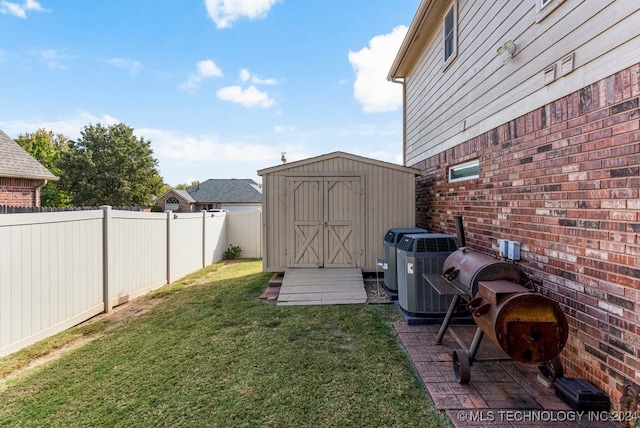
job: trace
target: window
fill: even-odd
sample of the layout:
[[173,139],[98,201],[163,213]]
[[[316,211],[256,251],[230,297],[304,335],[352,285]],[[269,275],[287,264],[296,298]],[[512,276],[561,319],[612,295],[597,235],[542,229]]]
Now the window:
[[455,3],[453,3],[445,16],[444,21],[444,60],[445,64],[446,64],[455,57],[456,51],[457,38],[456,31],[456,7]]
[[453,182],[472,179],[479,177],[479,160],[475,160],[459,164],[450,168],[449,171],[449,182]]
[[179,208],[179,202],[176,198],[172,197],[171,197],[166,200],[165,205],[165,210],[177,211]]
[[536,0],[536,6],[537,10],[536,19],[536,23],[541,21],[552,12],[561,4],[565,1],[563,0]]

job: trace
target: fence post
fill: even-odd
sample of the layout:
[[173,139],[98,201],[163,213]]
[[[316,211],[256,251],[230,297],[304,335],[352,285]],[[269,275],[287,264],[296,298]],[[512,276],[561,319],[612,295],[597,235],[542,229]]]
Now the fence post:
[[111,231],[112,225],[112,207],[107,205],[99,207],[103,210],[103,290],[104,312],[109,313],[113,308],[111,296],[112,287],[111,283],[111,279],[109,274],[110,270],[110,251],[113,245],[113,235]]
[[167,253],[166,270],[166,276],[167,284],[171,284],[171,223],[173,214],[171,210],[166,210],[165,212],[167,216],[167,225],[166,232],[167,240],[166,238],[167,246],[167,250],[166,255]]
[[201,210],[202,216],[203,216],[202,231],[202,268],[205,268],[207,265],[207,258],[206,254],[207,246],[206,247],[207,239],[207,230],[206,226],[207,218],[206,219],[207,211],[205,210]]
[[258,236],[257,255],[258,258],[262,258],[262,245],[263,241],[262,230],[262,211],[260,210],[256,210],[256,233],[257,231],[256,236]]

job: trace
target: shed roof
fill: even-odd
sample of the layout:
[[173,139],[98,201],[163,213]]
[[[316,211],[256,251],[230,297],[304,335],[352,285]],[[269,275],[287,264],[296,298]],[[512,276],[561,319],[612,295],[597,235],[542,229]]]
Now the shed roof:
[[262,194],[256,182],[251,179],[210,179],[186,189],[192,198],[199,202],[236,203],[262,203]]
[[281,171],[302,166],[309,164],[328,160],[336,158],[342,158],[358,162],[371,164],[386,168],[393,169],[417,175],[421,175],[421,171],[417,169],[404,166],[384,161],[369,158],[338,151],[326,154],[276,166],[263,169],[257,171],[258,175],[262,176],[262,175]]
[[0,129],[0,177],[5,177],[44,180],[50,180],[54,181],[60,179],[42,165],[4,132]]

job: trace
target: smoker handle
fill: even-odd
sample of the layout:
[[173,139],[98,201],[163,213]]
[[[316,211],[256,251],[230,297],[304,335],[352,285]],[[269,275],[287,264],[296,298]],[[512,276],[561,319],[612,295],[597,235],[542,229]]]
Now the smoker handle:
[[467,305],[467,309],[475,316],[480,316],[484,315],[488,313],[491,307],[490,303],[484,301],[483,297],[477,297],[469,301]]
[[459,273],[459,269],[458,271],[455,267],[449,267],[442,275],[443,277],[448,280],[451,281],[457,277]]

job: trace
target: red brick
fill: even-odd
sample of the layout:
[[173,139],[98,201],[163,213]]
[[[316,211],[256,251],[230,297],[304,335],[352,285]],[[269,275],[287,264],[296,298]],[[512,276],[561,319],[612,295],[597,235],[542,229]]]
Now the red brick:
[[[498,238],[518,239],[523,243],[523,259],[520,263],[528,275],[544,286],[547,294],[561,303],[567,312],[572,314],[571,323],[576,334],[563,354],[568,363],[580,376],[606,383],[612,370],[612,389],[629,372],[609,357],[597,364],[596,357],[586,353],[584,347],[588,342],[595,352],[600,352],[597,339],[604,339],[600,322],[640,334],[640,315],[618,305],[640,304],[640,268],[630,268],[640,263],[640,202],[639,198],[640,178],[636,172],[640,163],[640,121],[633,106],[640,93],[640,63],[630,68],[501,126],[418,164],[425,176],[417,179],[416,217],[418,225],[454,234],[453,213],[463,213],[469,247],[490,253],[495,251]],[[481,179],[450,185],[446,179],[446,169],[457,155],[457,162],[475,155],[481,159]],[[604,343],[604,351],[619,349],[616,344]],[[507,137],[517,131],[518,139],[507,145]],[[579,112],[581,95],[586,97],[583,111]],[[547,127],[541,121],[542,110],[547,115]],[[588,287],[588,292],[577,292],[581,286]],[[640,364],[636,358],[633,367]]]

